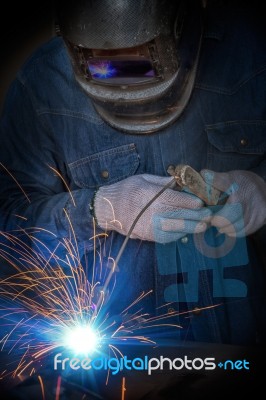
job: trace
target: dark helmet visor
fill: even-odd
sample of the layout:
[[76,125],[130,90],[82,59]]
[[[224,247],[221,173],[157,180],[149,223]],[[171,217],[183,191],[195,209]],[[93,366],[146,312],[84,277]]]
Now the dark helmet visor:
[[149,60],[145,59],[136,59],[131,58],[127,59],[110,59],[94,58],[89,60],[87,68],[93,80],[99,81],[100,82],[109,83],[113,85],[130,84],[137,84],[150,81],[154,79],[155,75],[152,65]]
[[162,77],[160,72],[162,68],[157,57],[154,57],[154,51],[151,55],[150,48],[155,48],[155,44],[150,43],[132,48],[114,50],[92,49],[87,49],[68,42],[68,45],[72,53],[75,54],[80,74],[87,80],[104,85],[112,85],[116,86],[127,85],[125,86],[151,83],[160,80]]
[[88,95],[102,119],[113,127],[126,133],[147,134],[164,129],[179,118],[189,101],[194,87],[203,34],[203,15],[200,1],[190,0],[177,1],[165,0],[144,0],[139,2],[129,1],[101,0],[83,1],[76,8],[74,17],[69,9],[65,12],[63,7],[59,23],[64,40],[68,47],[77,81]]

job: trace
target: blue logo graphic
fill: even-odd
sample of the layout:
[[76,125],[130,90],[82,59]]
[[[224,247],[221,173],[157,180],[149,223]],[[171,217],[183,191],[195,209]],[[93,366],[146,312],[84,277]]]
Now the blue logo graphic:
[[[247,286],[242,280],[238,279],[239,269],[243,272],[246,267],[247,271],[248,257],[246,241],[245,237],[238,237],[238,232],[244,231],[244,223],[241,204],[231,204],[223,206],[212,206],[208,207],[212,214],[217,216],[231,234],[229,235],[219,232],[216,227],[210,225],[205,232],[199,233],[186,234],[187,230],[191,227],[191,221],[184,220],[182,225],[180,222],[180,211],[175,215],[179,223],[175,225],[181,227],[179,233],[181,238],[174,242],[164,244],[156,243],[157,252],[158,270],[161,277],[160,284],[164,283],[165,287],[164,292],[164,300],[167,302],[197,302],[199,299],[199,282],[202,282],[207,276],[210,281],[208,291],[212,290],[212,296],[219,298],[243,298],[247,296]],[[161,214],[156,220],[155,232],[158,232],[159,221],[163,227],[168,225],[162,223],[170,216]],[[183,209],[183,214],[188,211]],[[204,220],[197,223],[207,222]],[[206,289],[206,282],[203,283]],[[173,212],[170,217],[173,218]]]
[[224,363],[220,362],[216,365],[220,368],[226,370],[243,370],[243,369],[247,370],[251,369],[249,367],[249,362],[246,360],[239,360],[233,361],[229,359],[230,360],[226,360]]

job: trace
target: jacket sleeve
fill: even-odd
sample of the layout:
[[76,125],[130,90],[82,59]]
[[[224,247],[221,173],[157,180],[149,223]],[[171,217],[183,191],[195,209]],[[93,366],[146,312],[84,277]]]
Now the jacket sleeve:
[[88,249],[93,247],[94,225],[90,212],[90,203],[93,196],[93,190],[86,189],[70,190],[67,166],[64,161],[63,152],[53,135],[39,118],[27,89],[20,81],[15,80],[7,95],[0,124],[1,145],[0,150],[0,228],[2,239],[9,234],[15,237],[20,241],[31,241],[31,247],[40,252],[46,258],[57,253],[57,259],[64,259],[70,247],[65,243],[72,243],[73,253],[80,251],[79,256],[81,258],[85,241]]

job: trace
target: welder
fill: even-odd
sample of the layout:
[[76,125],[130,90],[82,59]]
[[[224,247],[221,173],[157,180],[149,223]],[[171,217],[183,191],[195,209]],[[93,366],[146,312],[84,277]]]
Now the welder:
[[[18,73],[8,92],[1,120],[1,146],[0,225],[3,232],[13,232],[26,242],[33,238],[29,246],[52,264],[51,253],[62,266],[68,255],[63,240],[68,239],[77,244],[80,258],[90,272],[90,266],[110,263],[109,270],[140,211],[146,208],[132,230],[128,243],[114,271],[115,289],[110,299],[110,312],[117,315],[142,293],[152,291],[142,304],[143,310],[151,315],[164,311],[168,316],[167,323],[180,325],[183,329],[172,329],[170,333],[180,340],[246,345],[263,343],[265,336],[265,271],[252,237],[264,229],[266,218],[266,135],[265,87],[266,83],[266,54],[265,27],[256,8],[246,3],[210,1],[132,0],[56,1],[56,36],[33,53]],[[199,172],[205,183],[227,195],[225,204],[209,205],[187,188],[167,187],[147,208],[148,202],[174,178],[169,173],[178,165],[187,165]]]

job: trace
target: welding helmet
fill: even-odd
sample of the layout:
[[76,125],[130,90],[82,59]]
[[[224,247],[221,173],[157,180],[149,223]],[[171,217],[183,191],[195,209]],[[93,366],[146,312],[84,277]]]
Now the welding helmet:
[[78,82],[91,99],[99,115],[111,126],[126,133],[133,134],[145,134],[164,129],[178,118],[186,107],[193,89],[201,46],[202,30],[201,1],[195,0],[73,0],[65,2],[57,1],[57,31],[64,39],[72,62],[75,75]]

